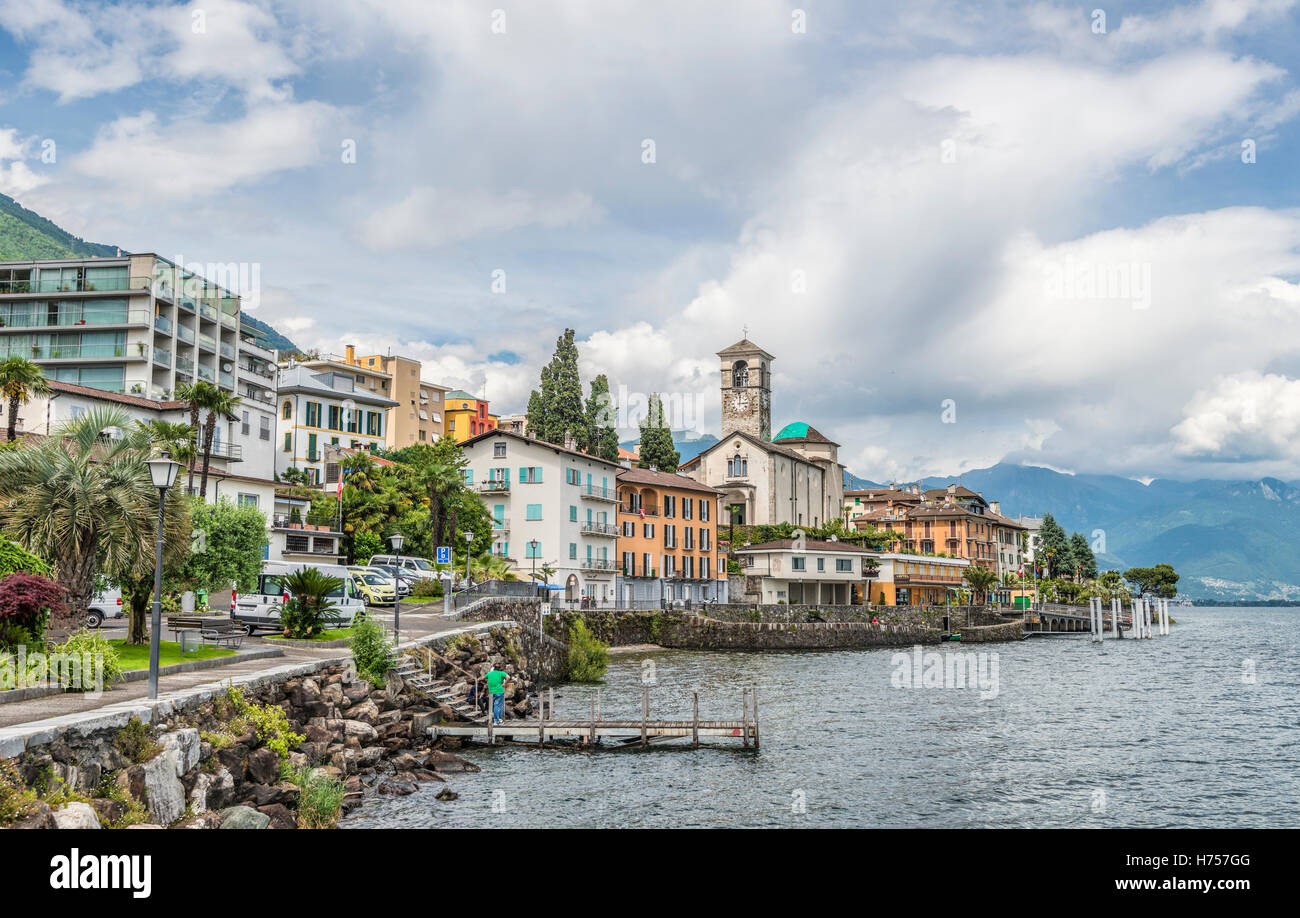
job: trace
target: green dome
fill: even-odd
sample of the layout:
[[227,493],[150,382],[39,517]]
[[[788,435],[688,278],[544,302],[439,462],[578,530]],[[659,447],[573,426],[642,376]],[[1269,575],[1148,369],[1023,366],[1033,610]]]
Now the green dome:
[[778,440],[790,438],[795,439],[804,439],[808,438],[810,427],[806,422],[795,422],[787,425],[779,431],[773,439]]

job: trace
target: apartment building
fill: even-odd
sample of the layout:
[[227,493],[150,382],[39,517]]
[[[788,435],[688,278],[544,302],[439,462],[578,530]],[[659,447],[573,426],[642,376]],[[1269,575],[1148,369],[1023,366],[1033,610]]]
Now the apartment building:
[[785,539],[741,547],[735,550],[744,583],[744,601],[767,604],[813,604],[846,605],[863,604],[868,601],[869,580],[874,576],[874,558],[870,550],[843,542]]
[[616,480],[619,466],[581,452],[500,430],[489,430],[462,442],[466,462],[465,483],[480,496],[493,520],[493,554],[508,560],[521,579],[529,580],[547,564],[556,571],[549,582],[562,588],[556,595],[558,600],[602,606],[613,605],[618,571],[616,514],[619,501]]
[[386,447],[387,412],[398,405],[396,401],[358,384],[354,373],[337,369],[317,370],[318,360],[311,364],[291,364],[280,369],[278,379],[278,400],[275,473],[282,479],[291,468],[304,472],[309,485],[319,485],[325,480],[325,445],[372,450]]
[[616,477],[619,502],[617,508],[619,575],[616,579],[617,599],[622,606],[651,605],[666,602],[728,601],[725,555],[720,554],[716,535],[722,492],[684,476],[647,469],[632,468],[619,471]]
[[451,391],[448,387],[426,382],[421,377],[422,363],[412,358],[392,355],[357,355],[354,345],[347,345],[342,362],[350,367],[361,368],[357,382],[400,403],[390,412],[385,443],[388,448],[401,448],[419,443],[432,444],[446,433],[444,410],[445,397]]
[[498,418],[490,413],[488,400],[479,399],[462,390],[454,390],[446,393],[445,402],[446,433],[462,443],[485,432],[498,428]]
[[869,600],[876,605],[919,606],[941,604],[956,596],[964,587],[964,574],[971,564],[970,560],[959,558],[946,558],[887,552],[873,554],[878,568],[869,589]]

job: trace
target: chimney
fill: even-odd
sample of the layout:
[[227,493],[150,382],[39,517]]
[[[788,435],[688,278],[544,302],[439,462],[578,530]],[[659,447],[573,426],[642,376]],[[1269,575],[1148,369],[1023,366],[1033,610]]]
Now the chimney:
[[990,507],[993,513],[1000,516],[1001,514],[1000,505],[1000,501],[990,501]]
[[355,364],[355,345],[345,345],[345,362],[349,364]]

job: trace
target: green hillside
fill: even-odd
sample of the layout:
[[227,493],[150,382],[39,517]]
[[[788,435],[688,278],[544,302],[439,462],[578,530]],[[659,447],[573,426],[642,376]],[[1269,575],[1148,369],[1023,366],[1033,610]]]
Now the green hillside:
[[65,231],[47,219],[23,207],[10,197],[0,194],[0,260],[27,260],[90,256],[111,257],[117,254],[117,249],[112,246],[88,242]]

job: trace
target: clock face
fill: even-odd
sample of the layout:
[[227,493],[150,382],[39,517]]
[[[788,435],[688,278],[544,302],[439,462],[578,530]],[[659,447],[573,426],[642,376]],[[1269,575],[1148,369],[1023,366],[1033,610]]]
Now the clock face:
[[744,411],[748,409],[748,397],[745,392],[741,391],[733,394],[731,401],[732,410],[739,412]]

